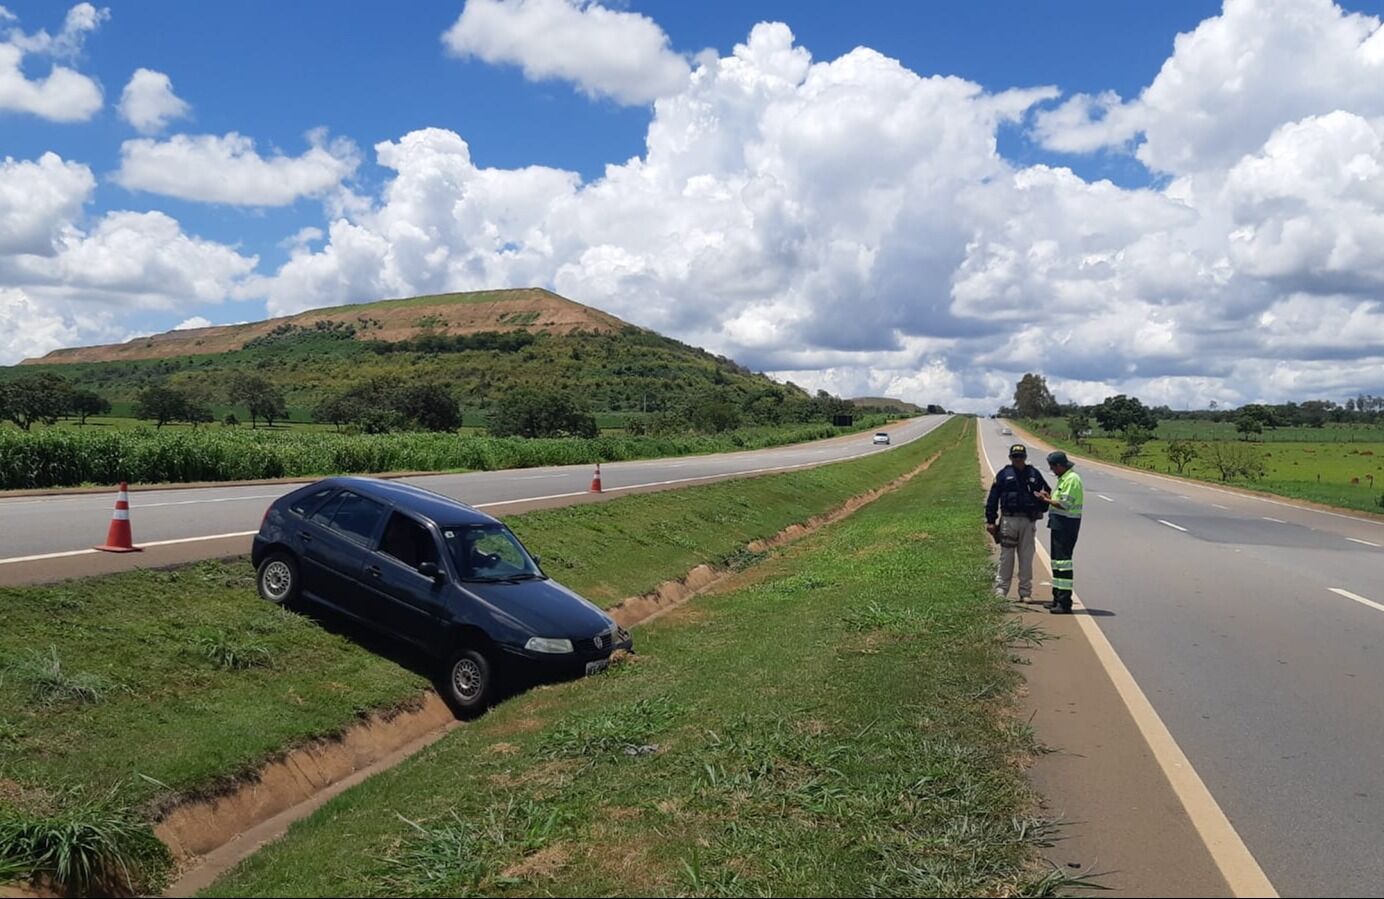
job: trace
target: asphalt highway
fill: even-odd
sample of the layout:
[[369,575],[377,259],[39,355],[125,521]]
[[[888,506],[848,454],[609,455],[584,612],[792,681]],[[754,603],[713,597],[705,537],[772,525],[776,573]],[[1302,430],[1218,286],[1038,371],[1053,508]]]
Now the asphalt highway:
[[[727,478],[802,468],[883,452],[921,437],[945,422],[949,416],[924,416],[889,427],[892,446],[873,446],[873,431],[809,443],[743,452],[602,464],[603,487],[609,493],[677,487]],[[206,543],[210,555],[224,555],[226,539],[247,537],[257,530],[266,507],[276,498],[300,485],[279,483],[267,485],[212,486],[183,489],[131,490],[130,513],[135,543],[144,546],[186,545],[183,557],[196,554],[197,544]],[[0,497],[0,566],[9,567],[88,555],[93,544],[103,543],[114,502],[114,489],[109,493]],[[589,465],[414,476],[404,480],[484,509],[533,502],[557,504],[586,496],[594,470]]]
[[[1270,880],[1282,895],[1377,896],[1384,892],[1384,766],[1379,763],[1384,736],[1384,523],[1078,459],[1086,490],[1085,516],[1074,558],[1077,593]],[[993,467],[1002,466],[1012,437],[1000,434],[1001,422],[981,420],[983,448]],[[1031,456],[1047,472],[1039,450]]]

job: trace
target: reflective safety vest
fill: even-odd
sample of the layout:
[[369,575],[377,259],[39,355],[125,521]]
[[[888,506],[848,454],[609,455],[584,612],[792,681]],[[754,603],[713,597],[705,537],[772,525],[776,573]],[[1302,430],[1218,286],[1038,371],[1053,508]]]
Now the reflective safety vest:
[[1081,479],[1074,469],[1069,469],[1058,478],[1056,488],[1052,495],[1054,501],[1062,504],[1061,509],[1054,504],[1049,510],[1049,515],[1060,516],[1078,519],[1082,517],[1084,505],[1084,487]]

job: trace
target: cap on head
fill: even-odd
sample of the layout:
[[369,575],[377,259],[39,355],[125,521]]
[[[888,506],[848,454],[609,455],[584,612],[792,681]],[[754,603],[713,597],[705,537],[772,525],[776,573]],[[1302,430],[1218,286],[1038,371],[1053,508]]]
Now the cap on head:
[[1026,458],[1027,456],[1027,450],[1024,444],[1016,443],[1009,448],[1009,458],[1021,457]]
[[1071,464],[1065,452],[1059,450],[1049,453],[1046,457],[1049,464],[1064,467],[1071,467]]

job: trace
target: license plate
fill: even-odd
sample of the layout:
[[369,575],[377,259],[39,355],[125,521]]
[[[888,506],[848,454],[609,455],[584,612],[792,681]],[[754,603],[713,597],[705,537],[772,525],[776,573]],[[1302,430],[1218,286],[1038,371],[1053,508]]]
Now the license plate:
[[609,659],[602,659],[586,663],[585,674],[588,676],[598,673],[609,667]]

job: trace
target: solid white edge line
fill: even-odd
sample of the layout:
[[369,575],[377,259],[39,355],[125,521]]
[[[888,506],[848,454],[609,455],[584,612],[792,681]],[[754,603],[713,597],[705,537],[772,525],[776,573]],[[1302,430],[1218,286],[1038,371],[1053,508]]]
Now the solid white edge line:
[[[1217,867],[1234,895],[1248,897],[1277,897],[1278,893],[1138,684],[1094,619],[1088,615],[1078,615],[1077,621],[1174,791],[1178,797]],[[1040,542],[1035,541],[1038,556],[1051,573],[1050,555]],[[979,452],[994,476],[995,469],[978,434]],[[1079,595],[1073,590],[1074,607],[1086,608]]]
[[1384,604],[1381,604],[1342,588],[1333,587],[1328,589],[1332,592],[1378,611],[1384,612]]
[[1179,531],[1182,532],[1187,532],[1186,528],[1165,520],[1159,519],[1158,522],[1159,523]]
[[[923,438],[952,417],[947,416],[914,436],[883,449],[870,448],[825,462],[815,461],[791,465],[732,471],[709,475],[605,488],[603,492],[607,493],[717,479],[727,480],[736,477],[792,470],[851,460],[904,446]],[[252,536],[259,531],[255,530],[139,543],[140,548],[172,545],[237,537]],[[0,559],[0,565],[39,561],[93,554],[101,551],[91,548]],[[472,504],[477,509],[531,502],[568,498],[586,495],[591,491],[575,491],[566,493]]]

